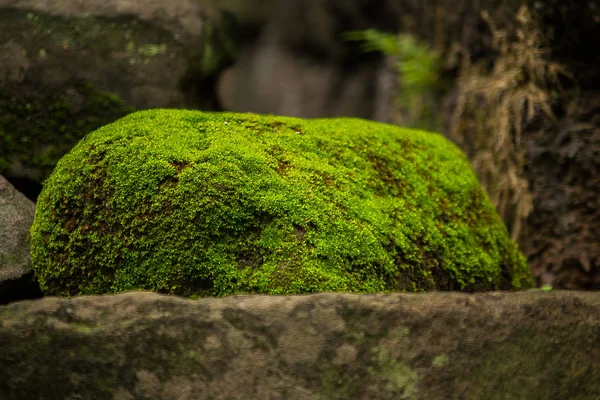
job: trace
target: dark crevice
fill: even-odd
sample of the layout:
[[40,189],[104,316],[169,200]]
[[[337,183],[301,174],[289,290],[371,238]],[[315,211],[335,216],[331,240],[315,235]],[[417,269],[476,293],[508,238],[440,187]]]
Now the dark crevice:
[[25,178],[14,177],[8,176],[4,176],[14,187],[18,191],[35,203],[42,189],[42,183],[38,182]]
[[21,277],[16,279],[0,282],[0,305],[4,305],[13,302],[22,300],[37,299],[43,297],[43,294],[37,281],[35,281],[33,272],[21,276]]

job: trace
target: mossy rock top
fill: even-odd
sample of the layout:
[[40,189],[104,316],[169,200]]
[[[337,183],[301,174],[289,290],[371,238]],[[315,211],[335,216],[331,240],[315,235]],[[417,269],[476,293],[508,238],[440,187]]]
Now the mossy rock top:
[[31,232],[32,260],[41,285],[46,294],[69,295],[144,289],[193,297],[237,293],[287,294],[330,291],[359,292],[517,289],[531,286],[531,273],[475,176],[463,152],[441,135],[351,118],[306,120],[286,117],[179,110],[152,110],[134,113],[88,135],[61,159],[40,195]]

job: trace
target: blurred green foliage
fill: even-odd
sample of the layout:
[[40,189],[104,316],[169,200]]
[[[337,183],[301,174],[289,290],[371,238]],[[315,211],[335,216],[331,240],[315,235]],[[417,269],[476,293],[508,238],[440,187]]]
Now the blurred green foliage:
[[226,66],[236,59],[238,52],[238,46],[233,29],[230,21],[221,22],[207,19],[204,28],[204,36],[202,58],[201,66],[202,76],[206,77],[216,74]]
[[441,88],[440,67],[440,54],[427,43],[417,40],[412,34],[393,34],[381,32],[373,29],[347,32],[343,36],[344,40],[362,42],[361,49],[366,52],[378,52],[397,58],[396,67],[400,84],[397,100],[404,115],[400,123],[407,126],[434,130],[437,126],[437,94]]

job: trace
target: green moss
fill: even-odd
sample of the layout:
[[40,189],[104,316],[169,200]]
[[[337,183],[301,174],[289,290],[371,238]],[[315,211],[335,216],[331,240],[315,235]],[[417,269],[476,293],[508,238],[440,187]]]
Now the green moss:
[[391,398],[408,400],[416,398],[418,379],[418,374],[410,365],[410,360],[408,355],[410,346],[409,335],[409,330],[400,328],[390,334],[394,338],[394,342],[398,347],[392,350],[401,353],[400,357],[391,355],[384,347],[376,347],[372,348],[372,362],[374,366],[368,368],[369,374],[378,378],[386,382],[383,386],[387,392],[391,394]]
[[134,113],[87,136],[60,161],[39,198],[31,234],[33,264],[45,293],[63,295],[146,289],[187,296],[222,295],[241,292],[283,294],[326,291],[369,292],[446,289],[473,290],[522,288],[531,286],[530,272],[460,150],[440,135],[355,119],[327,119],[305,120],[283,117],[173,110],[156,110]]
[[449,358],[446,354],[442,354],[435,357],[432,362],[432,366],[440,368],[446,366],[449,362]]
[[[114,94],[100,90],[92,85],[78,84],[72,89],[67,89],[63,92],[48,95],[38,94],[26,97],[18,96],[6,88],[0,88],[0,174],[10,166],[14,158],[19,159],[25,166],[42,169],[43,173],[39,180],[47,178],[59,159],[67,152],[86,134],[133,111],[130,107],[124,106],[122,101]],[[72,99],[81,98],[82,104],[74,105]]]
[[[404,327],[394,327],[389,331],[387,325],[380,331],[365,335],[365,327],[369,322],[353,313],[355,320],[348,320],[343,337],[343,342],[351,345],[357,349],[358,353],[356,358],[361,360],[360,367],[350,367],[346,364],[331,360],[336,358],[331,356],[319,363],[320,369],[318,373],[321,383],[318,399],[328,400],[356,398],[368,398],[377,393],[377,398],[386,399],[404,399],[408,400],[417,398],[418,384],[418,375],[411,358],[409,329]],[[365,386],[365,376],[368,377],[369,386]]]

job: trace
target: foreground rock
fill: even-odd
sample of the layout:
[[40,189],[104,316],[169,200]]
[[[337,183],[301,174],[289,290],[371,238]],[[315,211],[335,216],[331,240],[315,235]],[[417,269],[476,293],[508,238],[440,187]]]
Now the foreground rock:
[[28,237],[30,228],[34,218],[35,206],[33,202],[28,199],[14,188],[4,177],[0,176],[0,305],[16,299],[34,297],[39,294],[39,286],[32,280],[33,274]]
[[135,113],[92,133],[59,162],[40,195],[31,232],[33,264],[45,293],[62,295],[91,294],[144,289],[188,296],[219,295],[241,293],[294,294],[312,292],[368,292],[433,290],[478,290],[523,288],[531,284],[531,274],[461,151],[440,135],[355,119],[306,120],[273,116],[176,110],[154,110]]
[[592,293],[555,292],[467,294],[450,293],[375,295],[325,294],[287,297],[243,296],[190,300],[147,293],[135,293],[66,299],[48,298],[0,307],[0,370],[0,398],[6,400],[32,398],[144,399],[303,399],[442,399],[595,399],[600,397],[600,296]]

